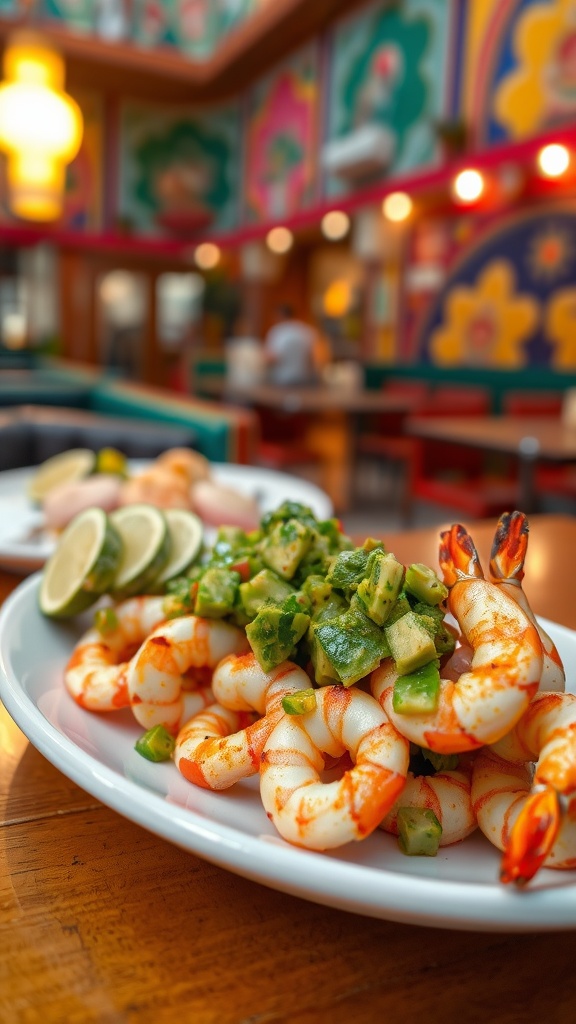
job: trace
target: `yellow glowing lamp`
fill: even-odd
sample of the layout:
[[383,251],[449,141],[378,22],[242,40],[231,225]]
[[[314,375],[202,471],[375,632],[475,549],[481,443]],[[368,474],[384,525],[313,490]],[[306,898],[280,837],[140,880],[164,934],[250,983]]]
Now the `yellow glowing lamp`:
[[60,55],[37,38],[25,32],[13,36],[6,47],[3,64],[5,81],[0,86],[0,148],[7,153],[7,176],[9,205],[14,214],[21,218],[46,221],[58,218],[62,212],[64,198],[66,165],[77,155],[81,143],[83,127],[81,112],[76,102],[64,92],[64,63]]

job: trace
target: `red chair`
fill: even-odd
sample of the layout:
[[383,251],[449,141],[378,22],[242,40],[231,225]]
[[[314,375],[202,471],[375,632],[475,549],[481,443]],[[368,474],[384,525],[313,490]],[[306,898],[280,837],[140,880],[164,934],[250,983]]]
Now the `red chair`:
[[[393,445],[388,445],[388,457],[395,457],[402,471],[399,498],[402,517],[407,524],[412,518],[413,504],[416,499],[458,510],[470,517],[481,518],[497,515],[515,505],[518,486],[514,477],[492,466],[486,454],[460,445],[403,436],[393,440]],[[491,410],[491,398],[488,389],[472,386],[442,385],[435,388],[423,405],[417,410],[416,415],[425,417],[476,416],[489,414]]]
[[504,414],[519,416],[560,416],[562,412],[563,398],[562,392],[548,391],[511,391],[504,394],[502,401],[502,410]]

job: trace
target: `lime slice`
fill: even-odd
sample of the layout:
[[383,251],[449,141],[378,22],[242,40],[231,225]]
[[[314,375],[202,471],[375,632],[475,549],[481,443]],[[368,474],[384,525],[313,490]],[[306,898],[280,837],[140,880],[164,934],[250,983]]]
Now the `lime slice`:
[[42,463],[33,476],[28,487],[28,495],[31,500],[41,503],[53,488],[62,484],[75,482],[83,479],[93,473],[96,463],[96,454],[91,449],[77,448],[61,452]]
[[40,609],[44,615],[55,618],[63,618],[78,614],[92,605],[109,587],[117,571],[122,551],[122,542],[105,512],[101,508],[91,507],[78,514],[68,525],[61,535],[54,551],[44,567],[39,596]]
[[119,566],[110,591],[115,598],[119,599],[148,592],[167,562],[170,554],[170,537],[165,513],[155,506],[141,502],[115,509],[108,517],[121,538],[123,548]]
[[170,539],[170,553],[168,561],[154,582],[155,589],[162,589],[167,582],[179,576],[185,575],[187,571],[195,561],[202,550],[204,535],[204,530],[202,522],[193,512],[183,509],[174,508],[163,510],[167,521]]

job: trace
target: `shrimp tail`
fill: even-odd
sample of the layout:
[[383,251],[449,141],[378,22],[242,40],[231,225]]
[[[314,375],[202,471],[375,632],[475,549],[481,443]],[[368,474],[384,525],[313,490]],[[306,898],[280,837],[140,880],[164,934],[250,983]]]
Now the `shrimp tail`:
[[509,840],[501,864],[500,879],[503,884],[514,883],[521,888],[533,878],[548,856],[557,837],[561,822],[561,813],[558,795],[551,786],[535,788],[526,801],[512,828]]
[[439,563],[443,572],[445,584],[450,587],[460,580],[471,577],[482,578],[483,574],[477,550],[471,537],[463,525],[455,523],[450,529],[441,533],[440,538]]
[[491,576],[496,580],[503,580],[520,583],[524,577],[524,564],[527,550],[529,533],[529,524],[525,514],[518,511],[503,513],[498,522],[491,550],[490,565]]

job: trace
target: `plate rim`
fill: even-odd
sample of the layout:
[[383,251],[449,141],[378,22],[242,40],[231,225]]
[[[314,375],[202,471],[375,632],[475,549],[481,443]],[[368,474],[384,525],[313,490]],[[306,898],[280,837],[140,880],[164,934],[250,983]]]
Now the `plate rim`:
[[[161,838],[227,870],[281,892],[341,910],[393,922],[455,930],[505,932],[558,931],[576,929],[576,883],[567,878],[568,884],[520,892],[510,888],[445,879],[432,879],[351,862],[290,846],[279,837],[255,836],[220,822],[215,822],[189,808],[167,802],[163,796],[144,787],[84,751],[46,718],[7,664],[2,640],[11,617],[35,597],[41,577],[39,571],[19,584],[0,607],[0,697],[12,718],[34,747],[58,770],[109,808]],[[539,617],[544,628],[562,631],[576,639],[576,631]],[[296,873],[299,881],[290,881],[296,853],[303,866]],[[370,901],[381,888],[387,900]],[[569,890],[574,901],[566,899]]]

